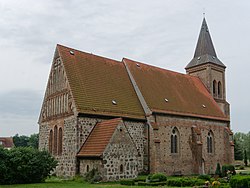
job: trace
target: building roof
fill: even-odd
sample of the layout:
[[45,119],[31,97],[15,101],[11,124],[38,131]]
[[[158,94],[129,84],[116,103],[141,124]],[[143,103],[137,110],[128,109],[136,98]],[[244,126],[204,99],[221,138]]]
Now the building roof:
[[[123,64],[117,61],[80,51],[60,45],[57,45],[57,49],[62,60],[69,83],[77,108],[80,113],[91,114],[106,115],[118,117],[126,117],[140,119],[145,119],[144,112],[133,88]],[[74,54],[72,56],[71,50]]]
[[57,49],[62,60],[76,106],[79,113],[95,115],[102,115],[114,117],[124,117],[145,120],[145,114],[126,70],[125,63],[132,74],[139,89],[148,106],[152,112],[205,118],[223,120],[229,120],[223,113],[211,95],[198,77],[178,73],[137,62],[124,58],[122,62],[117,61],[87,53],[59,45],[58,44]]
[[199,65],[207,63],[211,63],[224,67],[226,67],[217,57],[214,46],[213,45],[212,39],[209,32],[207,24],[205,19],[204,17],[202,24],[198,40],[195,51],[194,56],[194,57],[191,61],[186,67],[186,69]]
[[79,157],[100,157],[104,151],[110,140],[118,124],[122,122],[122,119],[120,118],[114,118],[116,119],[107,120],[96,124],[89,136],[84,143],[81,148],[77,155]]
[[14,147],[13,138],[11,137],[0,137],[0,144],[1,142],[0,146],[1,145],[5,148],[10,148]]
[[216,102],[198,77],[182,74],[167,70],[145,64],[124,58],[123,60],[127,65],[135,80],[147,104],[152,112],[172,114],[190,116],[206,118],[224,120],[228,120],[220,109]]

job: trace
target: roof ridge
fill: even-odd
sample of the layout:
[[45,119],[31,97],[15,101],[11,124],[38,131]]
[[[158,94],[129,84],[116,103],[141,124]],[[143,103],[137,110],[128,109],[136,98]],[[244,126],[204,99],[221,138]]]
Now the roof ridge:
[[76,51],[80,53],[82,53],[93,56],[104,59],[118,63],[122,63],[123,62],[115,59],[112,59],[104,56],[95,54],[91,52],[88,52],[77,49],[63,45],[59,44],[56,45],[63,48],[67,48],[67,49]]
[[137,61],[127,58],[123,58],[122,62],[123,60],[127,61],[126,60],[130,61],[134,63],[138,63],[143,65],[146,66],[150,67],[164,71],[169,72],[173,74],[181,75],[187,77],[191,77],[189,76],[193,77],[193,76],[183,73],[177,72],[172,70],[166,69],[162,67],[158,67],[154,65],[147,64],[143,62]]

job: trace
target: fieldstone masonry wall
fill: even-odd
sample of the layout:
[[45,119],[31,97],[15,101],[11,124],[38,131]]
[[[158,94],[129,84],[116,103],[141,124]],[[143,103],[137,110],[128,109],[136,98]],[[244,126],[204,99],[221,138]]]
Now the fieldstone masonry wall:
[[132,137],[132,139],[136,146],[136,148],[138,152],[138,170],[139,172],[143,171],[144,157],[144,146],[146,141],[145,138],[144,133],[145,135],[145,123],[131,122],[126,121],[125,124],[126,127],[130,136]]
[[48,122],[44,122],[46,123],[42,123],[39,127],[39,150],[48,150],[49,134],[50,129],[49,124]]
[[103,170],[102,160],[100,159],[79,159],[80,163],[80,175],[84,176],[85,174],[93,169],[98,169],[101,173]]
[[132,140],[127,130],[123,124],[121,123],[122,124],[118,125],[116,130],[112,137],[110,142],[106,148],[103,154],[103,161],[104,169],[103,173],[105,181],[106,180],[117,180],[123,178],[133,178],[137,176],[138,172],[138,152],[136,148],[136,146]]

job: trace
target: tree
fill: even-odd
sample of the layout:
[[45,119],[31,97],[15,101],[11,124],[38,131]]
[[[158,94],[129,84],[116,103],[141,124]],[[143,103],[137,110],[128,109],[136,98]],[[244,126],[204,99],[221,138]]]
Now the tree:
[[34,134],[30,135],[30,137],[24,135],[20,136],[17,133],[13,138],[14,145],[17,147],[32,147],[36,149],[38,149],[39,138],[39,134]]
[[248,164],[247,152],[248,151],[244,150],[244,163],[246,167]]
[[221,168],[219,163],[217,163],[215,174],[215,175],[219,175],[217,176],[221,177]]
[[33,134],[31,135],[30,135],[28,143],[28,146],[38,149],[39,141],[39,134]]
[[[246,133],[248,134],[244,133],[238,132],[234,134],[234,139],[238,145],[242,152],[242,154],[245,149],[246,151],[246,155],[249,156],[250,156],[250,132]],[[236,147],[237,149],[237,144]],[[243,158],[243,155],[242,156]]]
[[17,147],[10,150],[5,150],[7,149],[0,148],[0,184],[15,184],[30,183],[34,183],[43,182],[50,173],[57,165],[57,161],[46,151],[40,151],[36,149],[29,147]]
[[234,141],[234,159],[237,160],[243,160],[243,154],[242,149],[238,143],[238,142],[235,138]]
[[25,135],[19,136],[17,133],[13,138],[14,145],[17,147],[27,147],[28,146],[29,138],[28,136],[23,136]]

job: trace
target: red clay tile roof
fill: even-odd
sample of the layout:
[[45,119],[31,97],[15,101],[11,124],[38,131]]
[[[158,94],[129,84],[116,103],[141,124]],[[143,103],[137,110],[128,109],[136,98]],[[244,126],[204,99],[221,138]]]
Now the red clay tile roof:
[[121,121],[122,123],[122,119],[120,118],[115,118],[117,119],[113,119],[101,122],[96,124],[89,136],[81,148],[77,155],[79,157],[100,157],[104,151],[112,136],[116,128]]
[[[117,61],[94,55],[59,45],[57,45],[57,49],[62,60],[65,70],[77,108],[80,113],[91,114],[107,115],[119,117],[127,117],[141,119],[145,119],[144,112],[133,88],[123,63]],[[74,51],[74,55],[70,55],[70,51]],[[112,100],[115,100],[116,105],[112,104]]]
[[14,147],[13,138],[11,137],[0,137],[0,142],[2,142],[2,146],[5,148],[9,148]]
[[154,112],[173,114],[198,117],[215,119],[224,120],[228,120],[220,109],[215,101],[201,81],[198,77],[182,74],[148,65],[130,60],[124,58],[123,60],[128,66],[149,108]]

